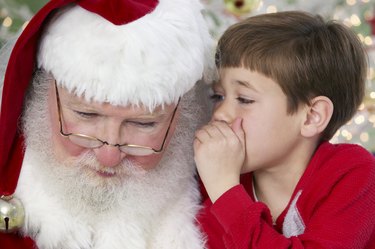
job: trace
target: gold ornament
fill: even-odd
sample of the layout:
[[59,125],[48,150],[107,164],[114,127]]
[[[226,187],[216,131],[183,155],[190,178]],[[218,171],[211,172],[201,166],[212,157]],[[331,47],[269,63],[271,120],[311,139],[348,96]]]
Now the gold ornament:
[[24,213],[24,208],[20,200],[12,196],[1,196],[0,199],[0,232],[4,232],[7,233],[16,231],[21,228],[24,222],[25,212]]
[[258,7],[261,1],[262,0],[224,0],[225,6],[228,11],[233,14],[237,16],[248,14]]

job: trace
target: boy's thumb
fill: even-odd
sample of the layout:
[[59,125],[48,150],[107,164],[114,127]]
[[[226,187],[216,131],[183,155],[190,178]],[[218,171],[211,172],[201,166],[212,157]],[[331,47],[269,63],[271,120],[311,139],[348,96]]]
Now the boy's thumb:
[[235,133],[241,140],[242,142],[244,138],[244,132],[242,128],[242,118],[236,118],[234,122],[232,124],[232,129]]

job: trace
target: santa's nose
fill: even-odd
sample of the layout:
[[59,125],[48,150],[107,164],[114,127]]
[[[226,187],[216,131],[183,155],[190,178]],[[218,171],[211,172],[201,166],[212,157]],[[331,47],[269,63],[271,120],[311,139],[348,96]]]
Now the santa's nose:
[[97,159],[103,166],[108,167],[114,167],[118,165],[126,156],[125,152],[120,151],[118,147],[113,145],[104,144],[102,147],[95,149],[94,150]]

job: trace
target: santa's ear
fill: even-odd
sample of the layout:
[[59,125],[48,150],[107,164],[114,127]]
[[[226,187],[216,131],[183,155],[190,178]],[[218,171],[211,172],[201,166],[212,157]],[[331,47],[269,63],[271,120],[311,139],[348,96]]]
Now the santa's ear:
[[312,137],[318,135],[323,132],[326,127],[331,119],[334,107],[332,101],[328,97],[324,96],[317,96],[311,100],[309,105],[306,108],[306,114],[304,122],[301,128],[301,135],[305,137]]

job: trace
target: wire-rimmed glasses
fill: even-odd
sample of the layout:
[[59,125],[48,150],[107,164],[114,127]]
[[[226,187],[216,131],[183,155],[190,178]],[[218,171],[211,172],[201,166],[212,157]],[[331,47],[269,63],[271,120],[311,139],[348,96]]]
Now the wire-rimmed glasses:
[[129,155],[138,156],[146,156],[160,153],[163,151],[165,143],[169,133],[171,125],[174,119],[180,100],[180,98],[172,114],[171,119],[166,132],[162,143],[159,149],[155,149],[151,147],[131,144],[111,144],[98,138],[91,136],[83,134],[75,133],[64,133],[62,126],[62,117],[60,100],[56,80],[55,81],[55,87],[58,113],[60,128],[60,134],[64,137],[69,139],[73,143],[79,146],[90,149],[99,148],[105,145],[111,146],[118,147],[120,151],[125,153]]

